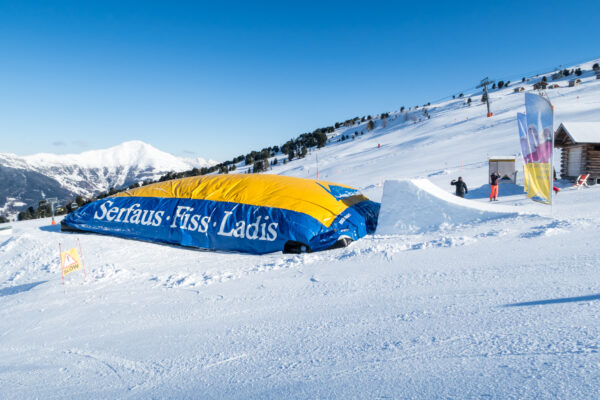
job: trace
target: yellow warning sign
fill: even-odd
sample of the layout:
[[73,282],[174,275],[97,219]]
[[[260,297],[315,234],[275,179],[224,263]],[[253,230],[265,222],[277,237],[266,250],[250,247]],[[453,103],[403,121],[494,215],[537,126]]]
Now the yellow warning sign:
[[82,264],[81,259],[77,250],[75,247],[61,253],[61,263],[62,275],[63,277],[70,273],[82,268]]

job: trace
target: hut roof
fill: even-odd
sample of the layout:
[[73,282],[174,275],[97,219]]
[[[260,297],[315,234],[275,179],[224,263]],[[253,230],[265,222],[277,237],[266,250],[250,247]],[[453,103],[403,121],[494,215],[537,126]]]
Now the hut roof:
[[562,122],[557,131],[555,137],[555,144],[566,144],[570,142],[574,144],[595,143],[600,143],[600,122]]
[[490,156],[488,157],[489,161],[515,161],[517,157],[515,156]]

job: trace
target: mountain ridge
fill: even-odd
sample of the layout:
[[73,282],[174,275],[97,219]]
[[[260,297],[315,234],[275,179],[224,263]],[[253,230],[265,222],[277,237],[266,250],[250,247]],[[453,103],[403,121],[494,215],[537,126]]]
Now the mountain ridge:
[[120,187],[147,180],[154,180],[171,171],[177,172],[214,165],[216,162],[212,160],[181,158],[160,150],[140,140],[131,140],[106,149],[92,150],[76,154],[64,154],[44,153],[22,156],[9,153],[0,153],[0,175],[4,184],[0,189],[0,214],[13,214],[21,209],[24,205],[34,205],[45,196],[58,197],[61,202],[78,195],[89,197],[113,187]]

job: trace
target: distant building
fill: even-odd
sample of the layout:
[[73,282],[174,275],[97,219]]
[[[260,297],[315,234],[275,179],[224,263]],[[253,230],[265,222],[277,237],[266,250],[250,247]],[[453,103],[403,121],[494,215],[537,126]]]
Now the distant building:
[[600,122],[562,122],[557,130],[555,134],[554,146],[561,149],[561,178],[565,179],[574,180],[580,175],[590,173],[590,182],[599,183],[600,179]]
[[499,183],[516,183],[516,179],[517,173],[515,164],[516,162],[516,157],[512,156],[494,156],[489,158],[489,177],[493,172],[497,172],[500,176]]
[[513,89],[514,93],[524,92],[525,90],[525,88],[521,86],[522,87],[517,87]]
[[581,81],[581,79],[573,79],[575,80],[570,80],[569,83],[569,87],[575,87],[580,85]]

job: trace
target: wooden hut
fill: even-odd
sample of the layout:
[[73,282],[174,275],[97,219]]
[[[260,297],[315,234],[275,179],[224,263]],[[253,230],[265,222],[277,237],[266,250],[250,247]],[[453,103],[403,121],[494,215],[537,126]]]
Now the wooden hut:
[[561,149],[561,177],[564,179],[575,180],[581,174],[590,174],[590,181],[596,183],[600,183],[600,122],[562,122],[555,134],[555,147]]

